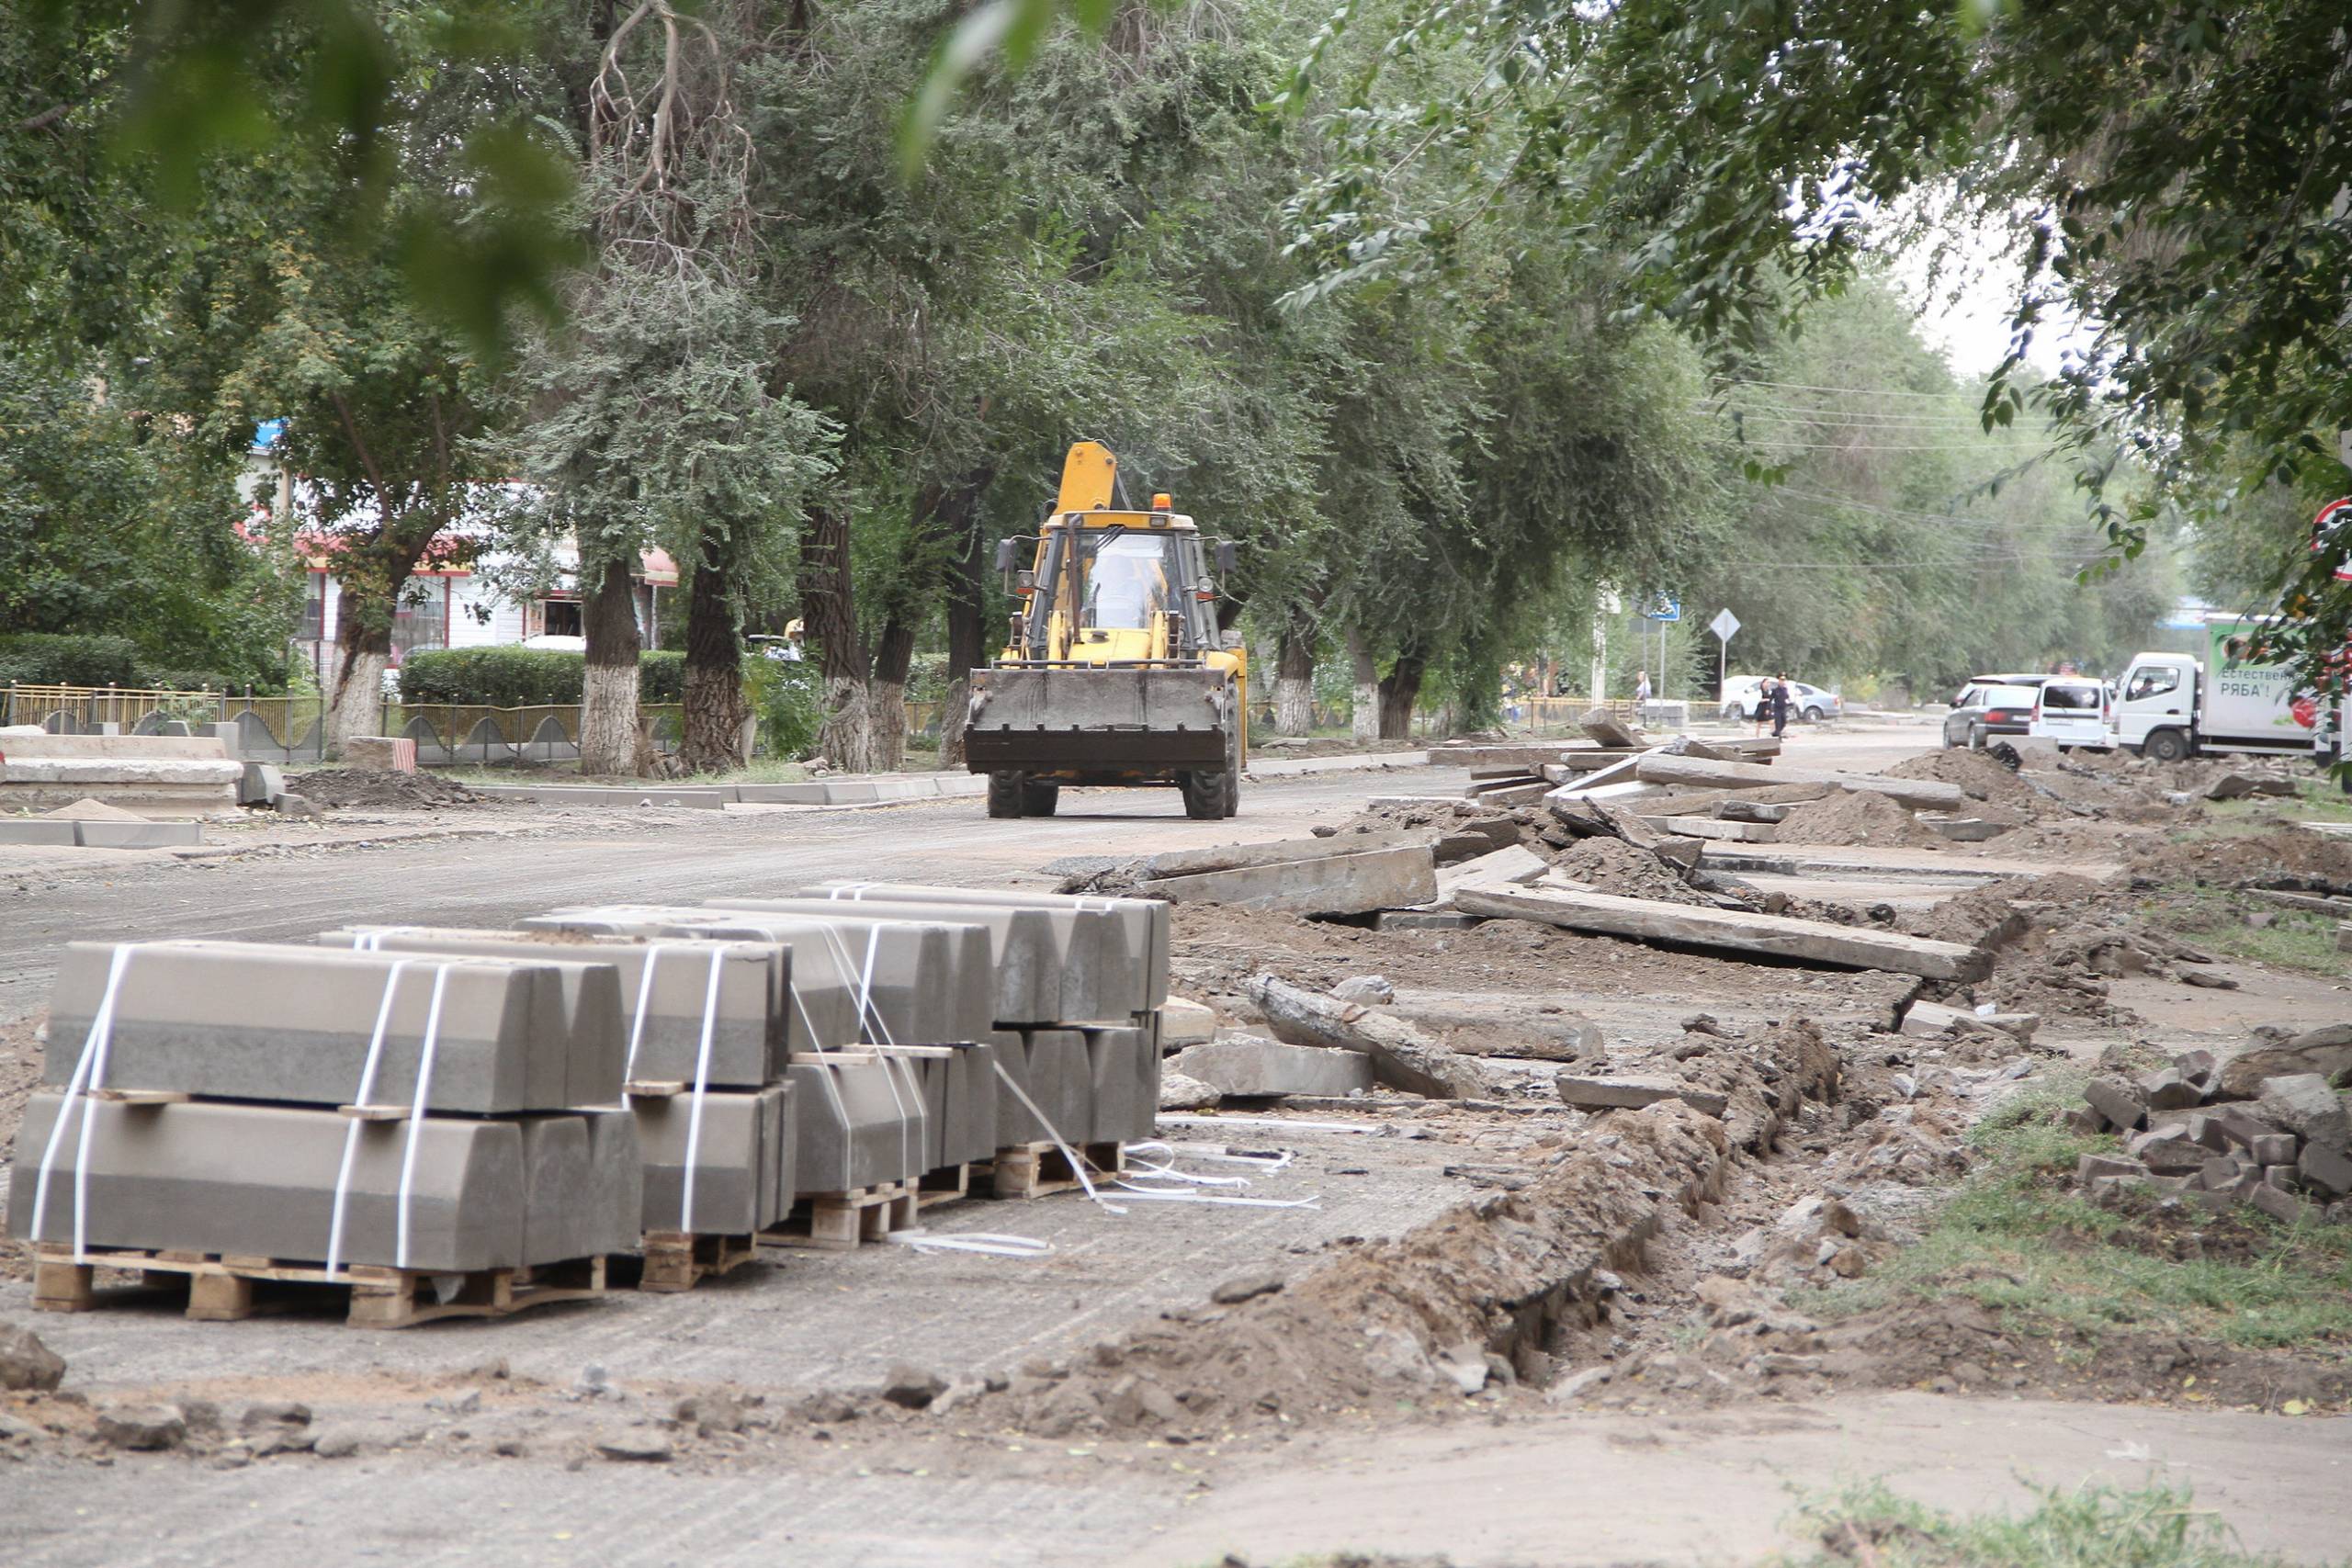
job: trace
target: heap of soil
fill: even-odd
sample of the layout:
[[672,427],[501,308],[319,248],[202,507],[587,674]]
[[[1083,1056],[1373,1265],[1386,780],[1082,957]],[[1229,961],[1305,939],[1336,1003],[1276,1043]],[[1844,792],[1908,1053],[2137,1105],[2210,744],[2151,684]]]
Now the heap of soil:
[[2184,882],[2229,886],[2272,884],[2284,879],[2303,879],[2334,886],[2352,886],[2352,840],[2312,832],[2281,818],[2269,831],[2153,844],[2132,854],[2130,864],[2134,876],[2160,883]]
[[1889,777],[1935,781],[1955,784],[1974,799],[2020,807],[2029,807],[2035,797],[2033,787],[1986,752],[1969,750],[1948,750],[1923,753],[1880,771]]
[[1558,874],[1612,895],[1693,904],[1710,902],[1706,896],[1690,887],[1673,867],[1654,853],[1612,837],[1597,836],[1581,840],[1551,856]]
[[1792,808],[1775,834],[1775,842],[1841,846],[1936,847],[1943,841],[1935,832],[1917,822],[1907,810],[1882,794],[1857,792],[1837,794],[1820,801],[1800,804]]
[[456,782],[429,773],[361,769],[331,769],[302,774],[288,781],[288,791],[322,806],[410,808],[429,808],[481,802],[487,798]]

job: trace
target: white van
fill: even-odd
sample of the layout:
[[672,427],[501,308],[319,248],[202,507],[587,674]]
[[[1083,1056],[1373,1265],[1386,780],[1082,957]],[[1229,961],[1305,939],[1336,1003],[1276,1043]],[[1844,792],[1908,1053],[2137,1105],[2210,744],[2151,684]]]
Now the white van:
[[2113,744],[2109,732],[2106,685],[2098,680],[2054,676],[2040,685],[2028,730],[2030,738],[2052,741],[2064,747],[2081,746],[2106,750]]

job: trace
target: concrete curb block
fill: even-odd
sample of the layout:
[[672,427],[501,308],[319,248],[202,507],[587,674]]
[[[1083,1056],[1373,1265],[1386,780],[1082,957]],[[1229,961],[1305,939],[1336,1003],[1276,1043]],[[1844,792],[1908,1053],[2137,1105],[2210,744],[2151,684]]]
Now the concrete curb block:
[[37,846],[118,849],[151,849],[191,846],[201,843],[201,825],[193,821],[153,822],[43,818],[0,819],[0,846]]

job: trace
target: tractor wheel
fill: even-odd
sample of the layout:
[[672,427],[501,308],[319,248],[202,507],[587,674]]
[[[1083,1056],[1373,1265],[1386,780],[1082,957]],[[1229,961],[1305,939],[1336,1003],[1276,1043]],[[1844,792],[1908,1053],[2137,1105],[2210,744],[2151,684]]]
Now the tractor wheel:
[[1053,782],[1023,781],[1020,786],[1020,814],[1028,817],[1050,817],[1056,814],[1060,784]]
[[1023,815],[1023,780],[1020,773],[1011,771],[993,771],[988,776],[988,815],[992,818],[1017,818]]
[[1232,775],[1226,770],[1199,770],[1179,773],[1179,786],[1187,818],[1193,819],[1216,819],[1227,816],[1227,794]]

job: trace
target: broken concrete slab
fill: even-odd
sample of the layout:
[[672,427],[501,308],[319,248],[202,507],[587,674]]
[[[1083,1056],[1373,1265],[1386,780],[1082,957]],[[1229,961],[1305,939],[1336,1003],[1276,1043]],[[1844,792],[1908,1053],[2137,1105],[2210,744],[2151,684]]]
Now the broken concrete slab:
[[1551,869],[1548,861],[1516,843],[1436,871],[1437,901],[1442,903],[1460,886],[1485,883],[1524,884],[1546,874]]
[[1555,1079],[1555,1088],[1565,1103],[1586,1110],[1636,1109],[1668,1100],[1680,1100],[1704,1114],[1721,1117],[1728,1108],[1728,1097],[1723,1093],[1664,1077],[1563,1073]]
[[1736,842],[1773,842],[1777,836],[1777,828],[1770,823],[1697,817],[1648,815],[1638,818],[1644,825],[1657,833],[1706,840]]
[[2352,1142],[2352,1121],[2348,1121],[2345,1104],[2325,1077],[2314,1073],[2277,1076],[2265,1080],[2256,1102],[2260,1111],[2309,1142],[2342,1154]]
[[1163,1049],[1181,1047],[1214,1039],[1218,1024],[1214,1010],[1200,1002],[1171,997],[1159,1007],[1159,1038]]
[[1233,870],[1154,879],[1137,884],[1137,895],[1177,902],[1211,902],[1255,910],[1286,912],[1310,916],[1351,915],[1434,903],[1439,894],[1432,855],[1426,847],[1404,847]]
[[1873,774],[1798,772],[1750,762],[1723,762],[1655,752],[1645,755],[1635,765],[1634,776],[1643,783],[1703,788],[1722,788],[1750,784],[1758,787],[1792,783],[1826,784],[1844,791],[1880,793],[1914,810],[1953,810],[1964,808],[1968,796],[1959,786],[1935,780],[1901,779]]
[[1215,1088],[1220,1094],[1236,1097],[1265,1097],[1299,1094],[1335,1097],[1370,1090],[1375,1082],[1370,1057],[1355,1051],[1318,1046],[1289,1044],[1249,1036],[1231,1036],[1189,1047],[1170,1060],[1170,1070]]
[[2085,1089],[2085,1100],[2110,1126],[2122,1131],[2135,1130],[2146,1124],[2147,1110],[2143,1093],[2135,1084],[2113,1077],[2098,1077],[2091,1080]]
[[1642,747],[1645,742],[1637,732],[1617,718],[1606,707],[1595,706],[1579,716],[1578,726],[1595,741],[1603,746],[1628,749]]
[[2352,1067],[2352,1024],[2333,1024],[2294,1034],[2282,1041],[2259,1038],[2225,1060],[2220,1069],[2220,1092],[2234,1099],[2252,1099],[2259,1094],[2263,1081],[2276,1076],[2312,1073],[2333,1079]]
[[1477,1099],[1489,1097],[1496,1084],[1490,1070],[1447,1049],[1410,1023],[1382,1010],[1353,1005],[1291,985],[1270,975],[1260,975],[1248,982],[1248,995],[1264,1015],[1277,1037],[1294,1044],[1335,1047],[1361,1052],[1371,1057],[1376,1081],[1431,1098]]
[[1395,1015],[1424,1031],[1443,1046],[1461,1055],[1561,1062],[1584,1061],[1600,1055],[1605,1045],[1602,1031],[1578,1006],[1582,998],[1566,993],[1500,995],[1413,988],[1397,990],[1386,1005]]
[[1465,912],[1536,920],[1582,931],[1799,959],[1844,967],[1881,969],[1939,979],[1972,981],[1989,974],[1992,956],[1980,949],[1883,931],[1580,891],[1465,888],[1455,894],[1455,905]]

